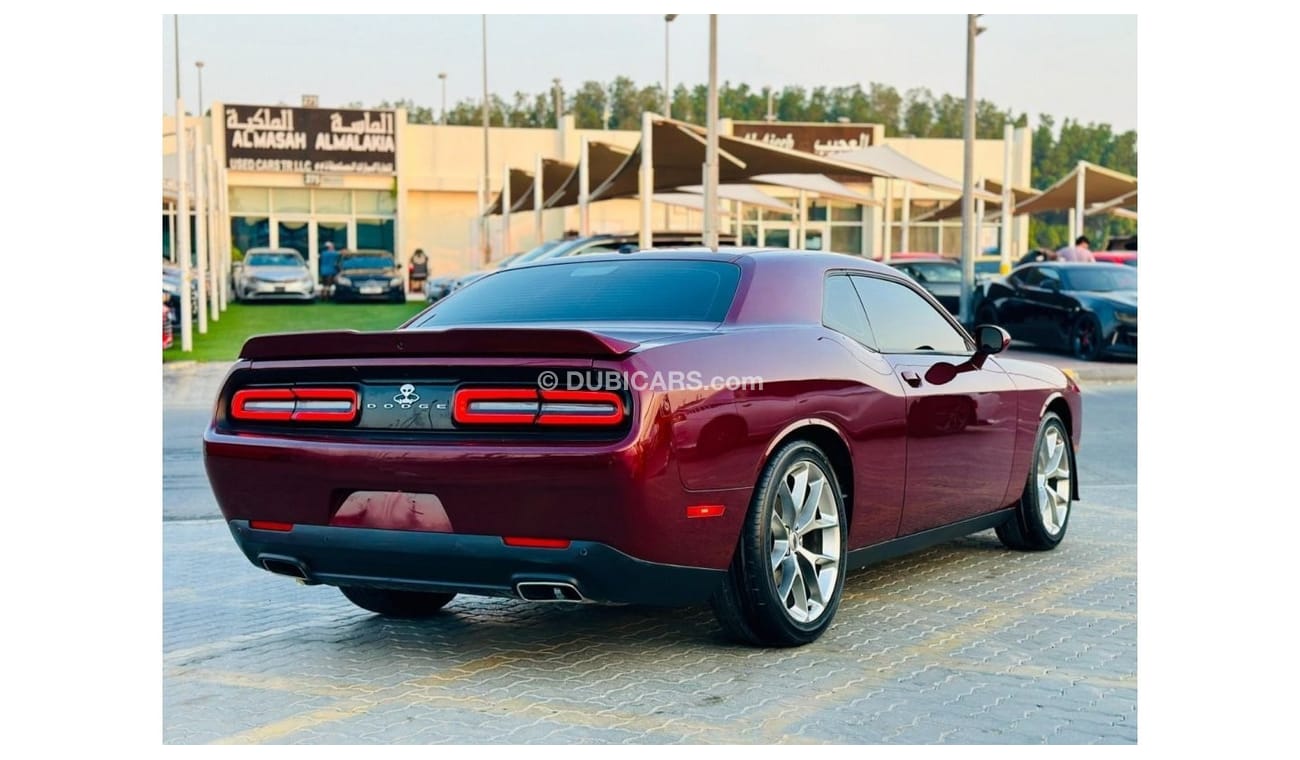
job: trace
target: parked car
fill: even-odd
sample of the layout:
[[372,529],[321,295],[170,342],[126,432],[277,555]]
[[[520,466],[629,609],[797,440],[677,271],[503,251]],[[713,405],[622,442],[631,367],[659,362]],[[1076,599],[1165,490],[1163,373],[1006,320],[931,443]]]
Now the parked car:
[[1068,350],[1078,358],[1091,360],[1106,356],[1137,356],[1137,272],[1127,267],[1090,263],[1042,263],[1020,266],[1005,278],[989,283],[976,311],[977,322],[1001,325],[1016,339],[1052,348]]
[[[181,288],[182,272],[179,266],[166,263],[162,265],[162,292],[168,295],[168,303],[173,330],[180,330],[180,315],[182,308]],[[197,280],[191,276],[190,283],[190,302],[191,322],[197,319],[198,313]]]
[[455,276],[444,276],[431,279],[426,283],[426,290],[425,295],[427,303],[435,303],[440,300],[451,292],[459,278]]
[[162,350],[170,349],[174,343],[174,332],[172,326],[171,315],[172,313],[169,305],[170,297],[165,291],[162,295]]
[[335,279],[333,299],[340,302],[363,300],[387,300],[404,303],[406,299],[404,280],[392,253],[380,250],[343,251],[339,259],[339,272]]
[[1136,267],[1137,265],[1137,251],[1112,250],[1093,251],[1093,255],[1096,262],[1103,263],[1121,264]]
[[961,265],[956,261],[944,259],[937,260],[915,259],[906,259],[901,261],[891,262],[891,266],[908,275],[932,295],[952,314],[959,314],[962,279]]
[[253,565],[312,584],[334,585],[361,608],[392,617],[433,616],[459,592],[550,602],[589,601],[678,605],[711,600],[722,627],[737,640],[773,647],[811,643],[831,624],[843,595],[845,574],[866,564],[988,528],[1014,550],[1050,550],[1063,540],[1078,487],[1074,455],[1082,421],[1078,386],[1056,367],[999,356],[1011,338],[995,325],[968,333],[927,293],[895,270],[856,257],[818,252],[686,250],[572,257],[498,271],[389,332],[322,332],[254,337],[245,343],[220,392],[204,441],[206,473],[235,541]]
[[316,285],[311,271],[297,250],[285,248],[252,248],[247,251],[241,266],[234,276],[233,294],[236,301],[270,300],[287,300],[314,301],[316,297]]

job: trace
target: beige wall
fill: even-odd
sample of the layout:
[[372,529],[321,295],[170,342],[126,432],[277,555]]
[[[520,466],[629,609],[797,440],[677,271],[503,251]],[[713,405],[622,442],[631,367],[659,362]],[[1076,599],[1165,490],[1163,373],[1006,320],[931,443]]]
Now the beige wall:
[[[478,127],[405,124],[402,118],[399,133],[397,253],[405,260],[417,246],[429,254],[433,276],[466,272],[480,267],[478,208],[478,191],[482,168],[483,130]],[[639,140],[639,131],[575,130],[572,116],[565,116],[560,129],[491,128],[489,136],[489,200],[500,188],[507,165],[532,172],[539,154],[575,163],[578,159],[582,137],[633,148]],[[890,138],[883,143],[940,173],[960,182],[962,169],[962,141]],[[508,246],[500,217],[493,217],[490,226],[494,260],[535,246],[539,241],[532,209],[511,216]],[[593,203],[590,214],[592,232],[635,231],[639,225],[639,203],[633,198]],[[304,187],[302,174],[229,172],[230,187]],[[1003,161],[1002,140],[976,141],[976,176],[1001,180]],[[670,228],[680,230],[700,227],[700,212],[664,208],[656,203],[651,218],[656,229],[663,229],[666,217]],[[394,177],[346,176],[321,178],[323,188],[380,190],[393,188]],[[552,239],[578,226],[577,208],[544,211],[542,239]],[[863,226],[869,254],[881,246],[881,215],[869,209]],[[220,123],[212,125],[216,134],[209,134],[208,120],[191,116],[190,123],[201,123],[219,161],[222,156]],[[1022,148],[1020,186],[1029,185],[1030,145],[1027,138]],[[913,186],[912,198],[952,198],[951,194]],[[884,182],[851,186],[877,198],[884,198]],[[163,138],[163,153],[175,155],[174,137]],[[792,200],[795,193],[766,188],[768,193]],[[172,117],[163,117],[162,132],[172,132]],[[901,199],[901,188],[895,183],[895,199]],[[730,220],[724,220],[724,230],[731,230]],[[1020,239],[1027,237],[1027,225]]]

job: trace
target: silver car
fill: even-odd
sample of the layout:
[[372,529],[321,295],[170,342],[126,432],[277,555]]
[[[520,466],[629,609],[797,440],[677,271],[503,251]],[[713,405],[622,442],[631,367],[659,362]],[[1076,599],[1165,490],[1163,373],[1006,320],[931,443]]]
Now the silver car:
[[294,249],[274,248],[251,248],[246,254],[241,266],[234,276],[234,296],[239,301],[266,299],[286,299],[314,301],[316,297],[316,286],[310,270],[299,253]]

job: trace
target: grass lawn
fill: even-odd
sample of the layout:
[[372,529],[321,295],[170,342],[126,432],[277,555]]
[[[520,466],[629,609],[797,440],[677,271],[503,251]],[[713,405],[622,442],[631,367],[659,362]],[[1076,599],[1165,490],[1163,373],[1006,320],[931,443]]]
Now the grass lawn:
[[258,334],[341,329],[353,329],[363,331],[391,330],[428,305],[421,300],[403,304],[383,303],[340,304],[331,302],[319,302],[312,304],[280,303],[230,303],[218,322],[209,320],[207,335],[198,334],[196,322],[194,326],[192,353],[181,352],[179,329],[176,334],[174,347],[163,352],[163,363],[178,361],[232,361],[238,358],[239,351],[246,339]]

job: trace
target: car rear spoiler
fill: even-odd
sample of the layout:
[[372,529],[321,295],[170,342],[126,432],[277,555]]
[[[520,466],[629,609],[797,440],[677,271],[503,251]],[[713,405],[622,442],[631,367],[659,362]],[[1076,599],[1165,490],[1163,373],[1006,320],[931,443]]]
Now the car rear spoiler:
[[257,336],[246,341],[240,353],[241,358],[248,361],[425,356],[553,356],[593,358],[612,358],[630,353],[640,344],[582,329],[538,328],[454,328],[443,330],[408,330],[375,332],[341,331],[325,331]]

